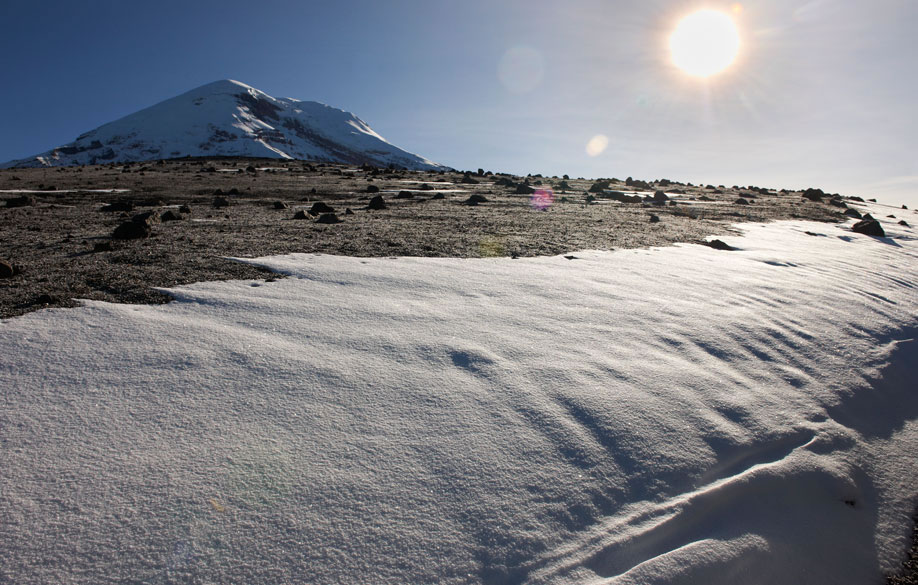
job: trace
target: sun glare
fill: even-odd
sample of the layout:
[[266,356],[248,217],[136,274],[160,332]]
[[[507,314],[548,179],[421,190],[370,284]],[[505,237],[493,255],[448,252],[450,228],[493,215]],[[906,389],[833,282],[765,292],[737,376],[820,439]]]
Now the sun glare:
[[740,40],[737,29],[733,21],[727,14],[712,10],[703,10],[685,17],[678,25],[670,37],[670,46],[673,62],[678,68],[691,75],[701,77],[707,77],[721,72],[733,63],[739,51]]

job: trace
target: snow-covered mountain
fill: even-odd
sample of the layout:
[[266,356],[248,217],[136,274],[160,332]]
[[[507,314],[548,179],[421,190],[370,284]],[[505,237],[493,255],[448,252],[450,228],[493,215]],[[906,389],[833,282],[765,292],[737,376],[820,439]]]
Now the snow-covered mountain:
[[434,170],[446,167],[392,145],[354,114],[316,102],[274,97],[238,81],[220,80],[203,86],[82,134],[73,142],[34,156],[1,164],[0,168],[79,165],[150,160],[191,156],[238,156],[295,159],[354,164],[391,165],[417,170]]

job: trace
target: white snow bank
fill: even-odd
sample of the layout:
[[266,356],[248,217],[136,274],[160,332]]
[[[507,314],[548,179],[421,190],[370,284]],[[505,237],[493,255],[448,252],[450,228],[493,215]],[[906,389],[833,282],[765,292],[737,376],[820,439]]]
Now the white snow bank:
[[228,582],[249,583],[873,583],[905,548],[918,464],[918,397],[915,392],[918,247],[912,231],[883,221],[893,239],[868,238],[841,226],[797,222],[742,226],[745,236],[722,238],[740,249],[729,253],[691,244],[665,249],[575,253],[576,259],[368,259],[294,254],[251,261],[294,276],[274,282],[242,281],[198,284],[171,290],[177,302],[158,307],[88,302],[80,309],[48,310],[0,322],[0,580],[18,583]]

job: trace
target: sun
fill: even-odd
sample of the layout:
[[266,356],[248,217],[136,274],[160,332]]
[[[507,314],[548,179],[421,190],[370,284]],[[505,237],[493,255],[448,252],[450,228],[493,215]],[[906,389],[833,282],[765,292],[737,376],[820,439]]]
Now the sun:
[[733,20],[725,13],[713,10],[702,10],[685,17],[678,25],[670,37],[670,46],[673,62],[679,69],[692,76],[708,77],[724,71],[737,57],[740,44],[739,34]]

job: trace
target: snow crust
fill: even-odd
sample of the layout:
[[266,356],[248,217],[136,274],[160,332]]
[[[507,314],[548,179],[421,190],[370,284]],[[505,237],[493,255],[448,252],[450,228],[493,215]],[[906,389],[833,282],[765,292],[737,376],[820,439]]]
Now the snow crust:
[[445,167],[392,145],[353,114],[321,103],[274,97],[238,81],[222,80],[208,84],[105,125],[82,135],[74,142],[35,156],[2,164],[0,168],[27,166],[59,166],[138,161],[189,156],[247,156],[386,166],[390,164],[415,170],[439,170]]
[[693,244],[662,249],[574,253],[575,258],[495,259],[354,258],[300,254],[245,260],[292,276],[282,280],[202,283],[169,290],[177,301],[159,307],[86,302],[82,308],[47,310],[0,322],[0,581],[20,583],[226,582],[251,583],[872,583],[896,563],[907,542],[918,466],[918,343],[918,244],[913,231],[884,220],[889,239],[869,238],[838,225],[797,222],[738,226],[743,234],[720,238],[739,249],[728,253]]

